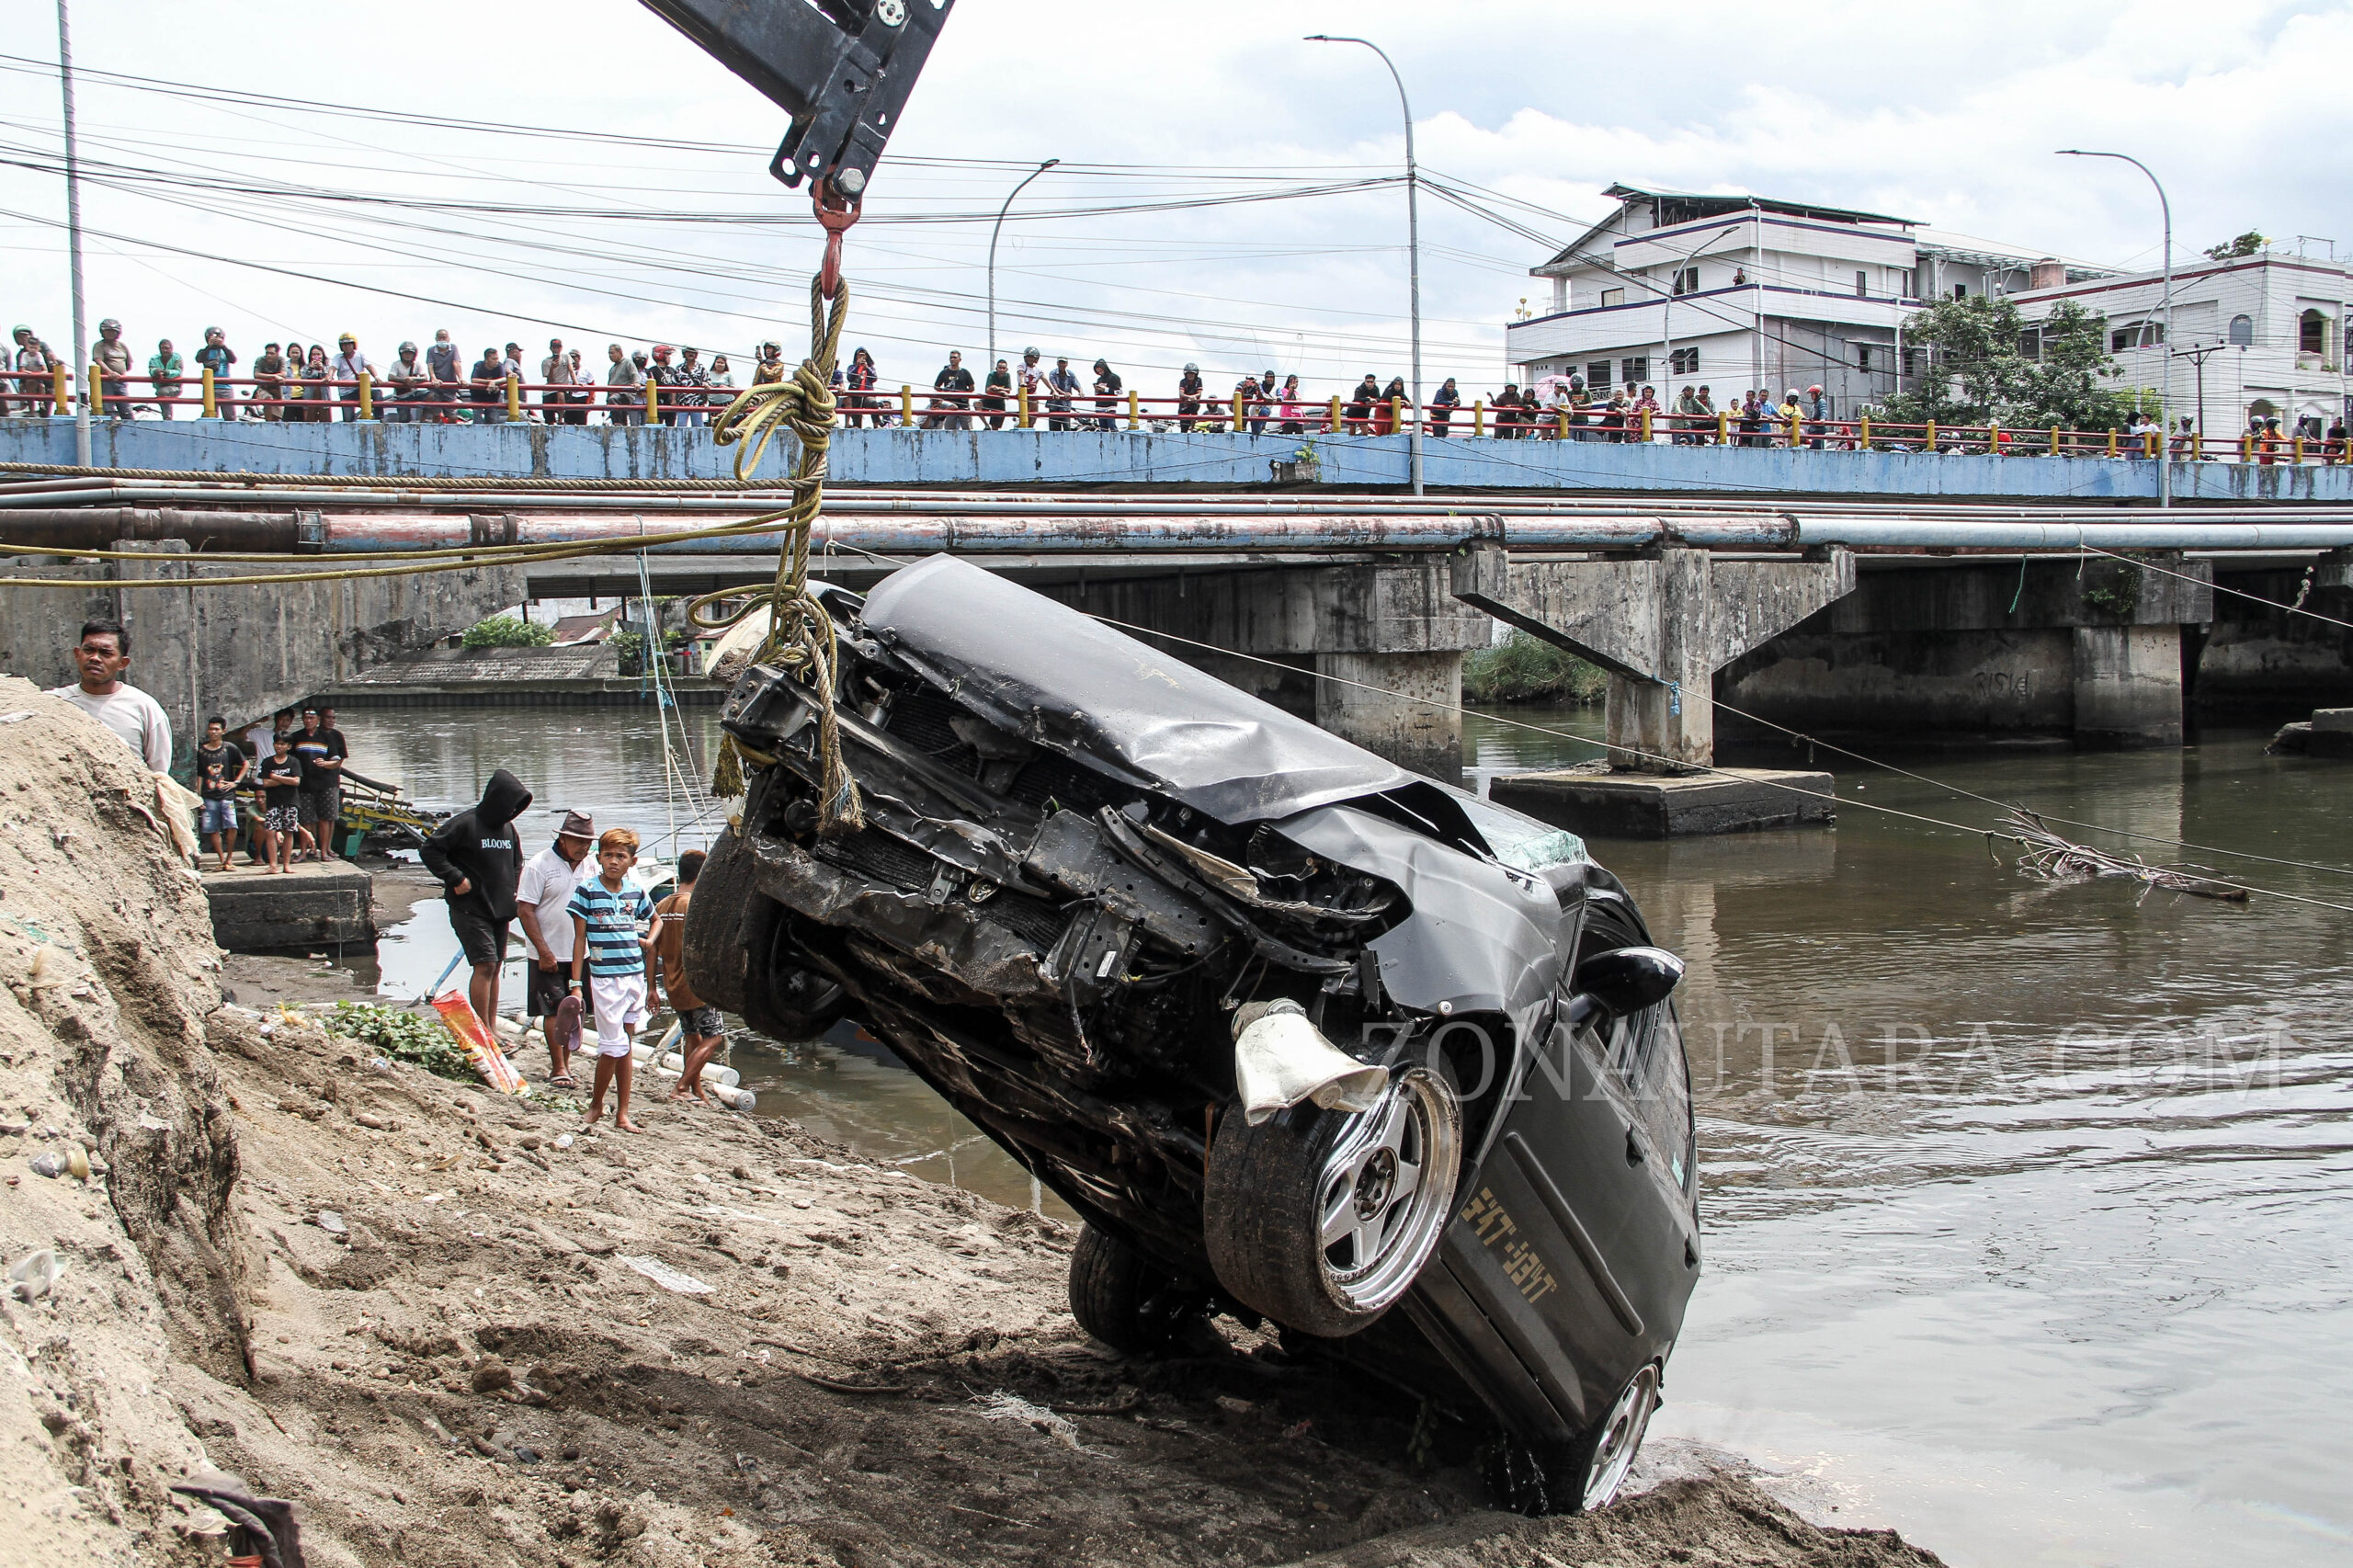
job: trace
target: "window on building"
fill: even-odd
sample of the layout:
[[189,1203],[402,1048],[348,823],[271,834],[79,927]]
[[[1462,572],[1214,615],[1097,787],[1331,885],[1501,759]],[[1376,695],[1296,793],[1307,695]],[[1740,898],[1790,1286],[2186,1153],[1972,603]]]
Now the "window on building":
[[1600,292],[1600,302],[1603,309],[1622,305],[1625,300],[1625,289],[1622,287],[1603,289]]
[[1857,298],[1866,297],[1868,293],[1868,274],[1866,270],[1859,269],[1854,272],[1854,292]]
[[2238,314],[2231,319],[2228,328],[2228,341],[2234,346],[2251,346],[2254,340],[2252,317],[2245,314]]
[[2030,328],[2019,332],[2018,342],[2018,350],[2020,356],[2029,360],[2038,361],[2041,358],[2041,346],[2040,329]]
[[2306,309],[2299,317],[2299,354],[2318,356],[2325,353],[2326,335],[2325,318],[2318,309]]
[[1868,344],[1857,345],[1858,359],[1858,369],[1867,373],[1873,369],[1873,346]]
[[1892,274],[1893,286],[1898,296],[1906,300],[1916,298],[1917,279],[1916,269],[1903,269]]
[[1673,282],[1672,292],[1678,296],[1688,293],[1696,293],[1699,289],[1699,273],[1697,267],[1677,270]]
[[1622,384],[1630,388],[1637,386],[1648,378],[1650,373],[1648,357],[1631,357],[1623,359],[1620,366]]
[[1586,368],[1586,378],[1588,389],[1597,392],[1606,390],[1611,383],[1612,362],[1608,360],[1589,362]]
[[1699,372],[1699,350],[1697,346],[1673,350],[1670,356],[1670,370],[1673,375],[1693,375]]
[[1921,371],[1923,351],[1917,347],[1906,347],[1902,350],[1901,374],[1906,376],[1917,376]]
[[1964,284],[1954,284],[1952,290],[1952,298],[1959,300],[1968,297],[1968,287]]

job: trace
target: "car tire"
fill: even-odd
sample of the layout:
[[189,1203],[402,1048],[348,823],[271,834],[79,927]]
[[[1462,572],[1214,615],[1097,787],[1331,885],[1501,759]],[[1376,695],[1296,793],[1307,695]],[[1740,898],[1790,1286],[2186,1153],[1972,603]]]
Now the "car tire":
[[[1372,1109],[1352,1113],[1298,1106],[1251,1128],[1236,1104],[1220,1119],[1207,1162],[1203,1224],[1210,1259],[1221,1284],[1237,1300],[1285,1326],[1326,1338],[1345,1337],[1369,1326],[1404,1295],[1438,1247],[1449,1215],[1461,1165],[1461,1119],[1458,1096],[1444,1075],[1418,1065],[1397,1073]],[[1401,1191],[1400,1172],[1412,1171],[1412,1186]]]
[[1130,1356],[1150,1356],[1166,1349],[1188,1322],[1200,1314],[1206,1303],[1203,1296],[1119,1239],[1089,1223],[1083,1227],[1072,1253],[1068,1281],[1069,1302],[1074,1317],[1084,1331],[1111,1348]]
[[1593,1512],[1608,1506],[1621,1489],[1659,1402],[1659,1366],[1653,1362],[1637,1370],[1604,1415],[1574,1442],[1563,1447],[1536,1447],[1506,1435],[1486,1451],[1483,1467],[1489,1489],[1506,1507],[1531,1517],[1547,1514]]

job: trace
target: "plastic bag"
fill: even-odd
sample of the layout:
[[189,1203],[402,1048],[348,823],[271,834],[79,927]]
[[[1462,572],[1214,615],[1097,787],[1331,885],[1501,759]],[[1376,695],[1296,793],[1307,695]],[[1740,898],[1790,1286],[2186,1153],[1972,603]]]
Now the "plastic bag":
[[431,1003],[478,1073],[491,1087],[506,1094],[518,1094],[528,1085],[483,1023],[465,996],[453,989],[433,998]]

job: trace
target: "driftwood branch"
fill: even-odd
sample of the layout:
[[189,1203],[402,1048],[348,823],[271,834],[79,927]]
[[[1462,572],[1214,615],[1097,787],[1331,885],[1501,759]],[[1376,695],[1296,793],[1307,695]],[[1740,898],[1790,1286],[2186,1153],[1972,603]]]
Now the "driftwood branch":
[[2151,865],[2138,857],[2115,854],[2075,842],[2056,834],[2037,814],[2017,807],[2004,820],[2003,828],[2023,849],[2018,864],[2029,875],[2050,881],[2073,881],[2104,878],[2130,878],[2143,884],[2143,897],[2156,888],[2224,902],[2247,903],[2249,893],[2244,889],[2194,874],[2198,869]]

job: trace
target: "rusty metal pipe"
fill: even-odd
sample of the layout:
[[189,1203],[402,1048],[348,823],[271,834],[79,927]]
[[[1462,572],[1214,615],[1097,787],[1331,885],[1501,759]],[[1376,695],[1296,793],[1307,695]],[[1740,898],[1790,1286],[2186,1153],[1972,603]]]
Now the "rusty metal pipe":
[[0,511],[0,543],[55,549],[62,552],[107,549],[124,541],[187,540],[194,553],[213,551],[295,553],[300,548],[301,528],[294,512],[212,511],[125,506],[51,507]]

